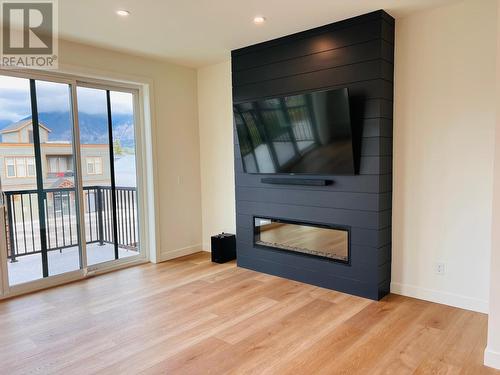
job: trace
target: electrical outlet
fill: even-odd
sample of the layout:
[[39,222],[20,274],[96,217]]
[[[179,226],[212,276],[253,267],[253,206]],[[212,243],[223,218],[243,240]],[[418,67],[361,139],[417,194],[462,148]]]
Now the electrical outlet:
[[435,273],[439,275],[443,275],[447,272],[446,271],[445,263],[436,262],[435,265]]

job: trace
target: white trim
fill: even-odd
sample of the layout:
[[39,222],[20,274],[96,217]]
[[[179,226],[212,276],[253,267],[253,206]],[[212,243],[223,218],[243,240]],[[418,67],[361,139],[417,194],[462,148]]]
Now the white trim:
[[138,255],[133,257],[126,258],[122,258],[117,260],[110,261],[106,267],[94,267],[99,266],[103,264],[103,263],[96,265],[92,265],[88,266],[87,271],[85,274],[86,278],[95,276],[107,273],[114,271],[123,269],[137,265],[149,263],[149,260],[142,256]]
[[140,121],[144,125],[137,139],[137,143],[144,147],[136,158],[136,162],[141,166],[137,169],[143,171],[144,178],[139,180],[142,193],[142,204],[145,209],[142,214],[144,222],[147,222],[146,228],[142,229],[140,240],[142,246],[149,250],[149,260],[155,264],[161,253],[160,234],[160,219],[159,208],[160,202],[158,170],[156,154],[157,144],[156,142],[155,113],[153,105],[154,101],[153,87],[151,83],[139,89],[141,100],[135,101],[138,108],[138,114],[141,116]]
[[483,300],[457,294],[435,290],[407,284],[392,282],[391,285],[391,293],[397,294],[405,296],[429,301],[473,311],[487,314],[489,310],[489,304],[487,300]]
[[202,247],[200,243],[196,245],[190,246],[178,249],[160,253],[160,257],[157,261],[158,263],[188,255],[189,255],[202,251]]
[[16,296],[57,286],[69,283],[75,281],[80,280],[84,278],[83,270],[79,269],[74,271],[39,279],[24,283],[11,286],[6,290],[4,295],[0,299],[9,298]]
[[492,368],[499,369],[500,369],[500,352],[497,352],[492,350],[487,347],[485,350],[484,359],[484,365]]
[[[71,91],[71,95],[73,127],[72,152],[73,156],[73,167],[76,179],[74,179],[75,183],[75,190],[77,194],[75,198],[75,209],[77,210],[79,218],[78,221],[79,239],[86,239],[85,210],[83,187],[83,176],[81,158],[81,152],[80,133],[78,113],[77,90],[76,81],[70,85]],[[80,241],[79,245],[80,253],[80,262],[81,268],[85,270],[87,267],[87,245],[86,241]]]
[[[6,231],[1,229],[0,238],[0,300],[4,294],[8,292],[8,276],[7,253],[7,248]],[[5,205],[0,205],[0,228],[5,228]]]
[[120,266],[125,264],[136,262],[136,261],[141,262],[146,262],[150,260],[147,257],[147,252],[140,252],[139,254],[123,258],[115,259],[99,263],[88,265],[85,271],[85,275],[96,274],[100,273],[102,271],[107,271],[107,270],[120,268]]
[[136,259],[132,259],[111,265],[111,266],[104,269],[100,269],[90,272],[84,273],[82,269],[62,274],[40,279],[34,281],[16,285],[9,288],[9,290],[4,295],[0,295],[0,301],[4,299],[10,298],[33,292],[47,289],[63,285],[77,281],[87,280],[88,278],[138,265],[149,263],[149,261],[143,258],[139,258],[133,257]]

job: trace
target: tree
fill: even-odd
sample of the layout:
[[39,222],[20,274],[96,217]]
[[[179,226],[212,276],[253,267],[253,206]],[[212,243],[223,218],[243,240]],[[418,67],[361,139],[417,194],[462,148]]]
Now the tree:
[[113,149],[114,155],[123,155],[124,151],[122,147],[121,146],[120,139],[119,141],[118,139],[113,142]]

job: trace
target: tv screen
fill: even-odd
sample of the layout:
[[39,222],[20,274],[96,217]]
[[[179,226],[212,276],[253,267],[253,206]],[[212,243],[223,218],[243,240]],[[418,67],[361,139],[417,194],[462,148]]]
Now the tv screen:
[[243,166],[245,173],[282,174],[350,175],[355,174],[348,90],[344,89],[312,92],[304,94],[271,98],[257,101],[234,104],[233,109]]

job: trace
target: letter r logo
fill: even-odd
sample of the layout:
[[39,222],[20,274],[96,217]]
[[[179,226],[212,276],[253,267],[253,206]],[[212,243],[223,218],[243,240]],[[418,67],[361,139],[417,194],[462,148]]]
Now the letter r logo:
[[4,1],[2,4],[2,15],[3,31],[2,40],[3,46],[2,50],[3,54],[34,55],[51,55],[53,52],[53,31],[54,27],[53,10],[53,5],[52,1],[29,2],[13,1]]

